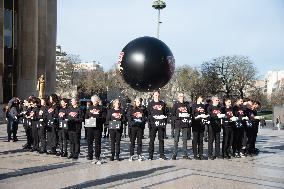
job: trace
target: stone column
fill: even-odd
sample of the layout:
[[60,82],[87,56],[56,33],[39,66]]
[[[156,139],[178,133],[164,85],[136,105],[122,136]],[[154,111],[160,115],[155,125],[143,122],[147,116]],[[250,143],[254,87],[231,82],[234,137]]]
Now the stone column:
[[46,38],[48,34],[47,31],[47,0],[38,0],[38,55],[37,74],[37,78],[38,78],[42,75],[44,75],[46,78],[45,74],[46,60]]
[[57,19],[57,0],[48,0],[47,3],[47,26],[46,47],[46,94],[50,94],[55,92],[56,78],[56,39]]
[[19,29],[18,27],[19,33],[19,57],[18,61],[19,67],[18,66],[19,71],[17,87],[17,94],[21,99],[26,98],[31,95],[37,96],[38,94],[36,90],[37,80],[37,65],[38,53],[37,55],[38,49],[38,0],[23,0],[25,1],[20,0],[18,3],[19,11],[18,9],[19,23]]
[[4,22],[4,12],[3,1],[5,0],[0,0],[0,104],[3,103],[3,85],[2,81],[4,68],[4,52],[3,39],[4,41],[3,37],[4,33],[3,32],[4,24],[3,20]]

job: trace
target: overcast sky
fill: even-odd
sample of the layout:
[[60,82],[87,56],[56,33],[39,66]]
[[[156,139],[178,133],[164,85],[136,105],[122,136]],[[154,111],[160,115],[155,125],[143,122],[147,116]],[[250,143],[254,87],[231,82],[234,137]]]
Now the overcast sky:
[[[167,6],[161,13],[161,18],[160,39],[166,43],[171,49],[175,57],[176,62],[176,66],[187,65],[194,67],[199,67],[203,62],[222,55],[242,55],[249,56],[256,66],[262,79],[268,70],[284,70],[284,0],[172,0],[166,0]],[[57,44],[61,44],[63,49],[66,53],[79,55],[82,61],[91,61],[95,60],[101,62],[105,70],[109,69],[117,62],[119,53],[128,42],[138,37],[145,36],[156,36],[157,24],[157,11],[152,8],[152,0],[111,0],[107,1],[95,0],[58,0]]]

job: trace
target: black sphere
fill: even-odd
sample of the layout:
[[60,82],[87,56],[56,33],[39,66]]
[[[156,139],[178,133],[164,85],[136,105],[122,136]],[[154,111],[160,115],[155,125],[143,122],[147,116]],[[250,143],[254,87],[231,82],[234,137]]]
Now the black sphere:
[[125,82],[129,84],[133,89],[140,91],[149,91],[156,90],[162,87],[168,83],[172,76],[174,72],[175,66],[175,62],[174,57],[171,51],[167,45],[159,39],[151,37],[146,36],[135,39],[127,44],[123,49],[121,53],[118,61],[120,72]]

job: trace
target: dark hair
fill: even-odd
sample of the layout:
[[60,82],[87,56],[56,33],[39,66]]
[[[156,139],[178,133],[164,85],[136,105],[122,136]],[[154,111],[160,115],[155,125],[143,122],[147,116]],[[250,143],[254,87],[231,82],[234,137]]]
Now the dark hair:
[[258,105],[261,106],[261,103],[258,101],[254,101],[253,103]]
[[66,98],[62,98],[61,101],[63,101],[68,104],[68,99]]
[[158,90],[154,90],[152,93],[153,96],[155,92],[156,94],[156,91],[159,95],[160,93],[160,91]]
[[[58,96],[56,94],[52,94],[50,96],[52,98],[53,103],[57,104],[58,103]],[[49,102],[50,103],[50,102]],[[51,104],[50,105],[51,105]]]

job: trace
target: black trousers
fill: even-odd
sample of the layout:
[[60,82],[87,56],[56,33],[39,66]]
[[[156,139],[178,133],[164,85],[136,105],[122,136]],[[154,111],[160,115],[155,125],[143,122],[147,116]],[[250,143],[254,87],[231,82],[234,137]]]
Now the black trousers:
[[154,144],[156,136],[157,131],[158,132],[159,148],[160,157],[163,157],[164,155],[164,142],[165,132],[166,128],[162,127],[157,127],[153,125],[151,125],[150,134],[149,151],[149,156],[152,157],[154,153]]
[[32,143],[33,143],[32,132],[31,125],[25,124],[24,123],[24,127],[27,139],[27,147],[31,147]]
[[247,154],[251,154],[252,153],[254,148],[253,147],[255,133],[255,129],[252,127],[246,127],[245,131],[246,130],[247,143],[246,144],[246,152]]
[[216,131],[212,126],[209,126],[208,131],[209,131],[208,134],[208,155],[209,157],[213,155],[213,144],[215,141],[215,155],[216,157],[220,156],[220,132]]
[[118,155],[120,154],[120,144],[122,133],[120,129],[109,129],[110,138],[111,146],[111,155],[114,156],[115,154]]
[[80,133],[75,131],[68,131],[69,138],[70,148],[70,153],[74,158],[74,156],[77,157],[79,156],[80,148]]
[[68,135],[68,130],[66,129],[59,129],[58,132],[59,144],[59,148],[61,153],[67,153],[68,139],[67,141]]
[[223,148],[222,147],[223,155],[223,156],[231,154],[230,153],[230,149],[232,145],[233,139],[233,131],[232,127],[228,126],[230,127],[226,127],[226,125],[223,130],[223,140],[222,144]]
[[51,151],[54,151],[52,152],[56,151],[57,143],[58,143],[57,136],[58,136],[57,129],[56,129],[54,124],[51,128],[51,126],[47,126],[46,128],[47,134],[47,145]]
[[18,121],[13,119],[9,117],[8,120],[7,127],[8,139],[10,140],[12,135],[13,135],[13,139],[17,139],[18,122]]
[[193,135],[192,146],[194,156],[197,156],[198,153],[200,157],[201,156],[203,155],[203,143],[204,131],[193,131]]
[[39,139],[38,132],[37,123],[36,121],[32,121],[32,129],[33,143],[33,148],[37,150],[39,150]]
[[257,125],[255,126],[254,127],[254,134],[253,138],[252,149],[255,149],[255,146],[258,132],[258,125]]
[[233,128],[233,153],[240,153],[242,147],[242,143],[244,132],[244,128],[242,127],[240,128]]
[[178,144],[180,136],[181,131],[182,133],[183,149],[183,155],[186,156],[188,155],[187,150],[187,146],[188,134],[188,130],[191,128],[183,128],[175,126],[174,133],[174,149],[173,154],[176,156],[178,152]]
[[142,143],[143,131],[143,127],[136,126],[132,126],[134,127],[131,127],[130,144],[130,156],[133,156],[134,155],[135,141],[137,138],[137,155],[141,155],[142,153]]
[[39,149],[42,151],[46,151],[46,142],[47,144],[46,139],[46,128],[44,124],[41,124],[38,128],[39,144]]
[[98,158],[100,157],[101,153],[101,145],[102,131],[101,129],[97,129],[88,127],[86,127],[87,133],[87,139],[88,151],[88,155],[89,157],[93,157],[94,149],[93,143],[95,139],[95,157]]

